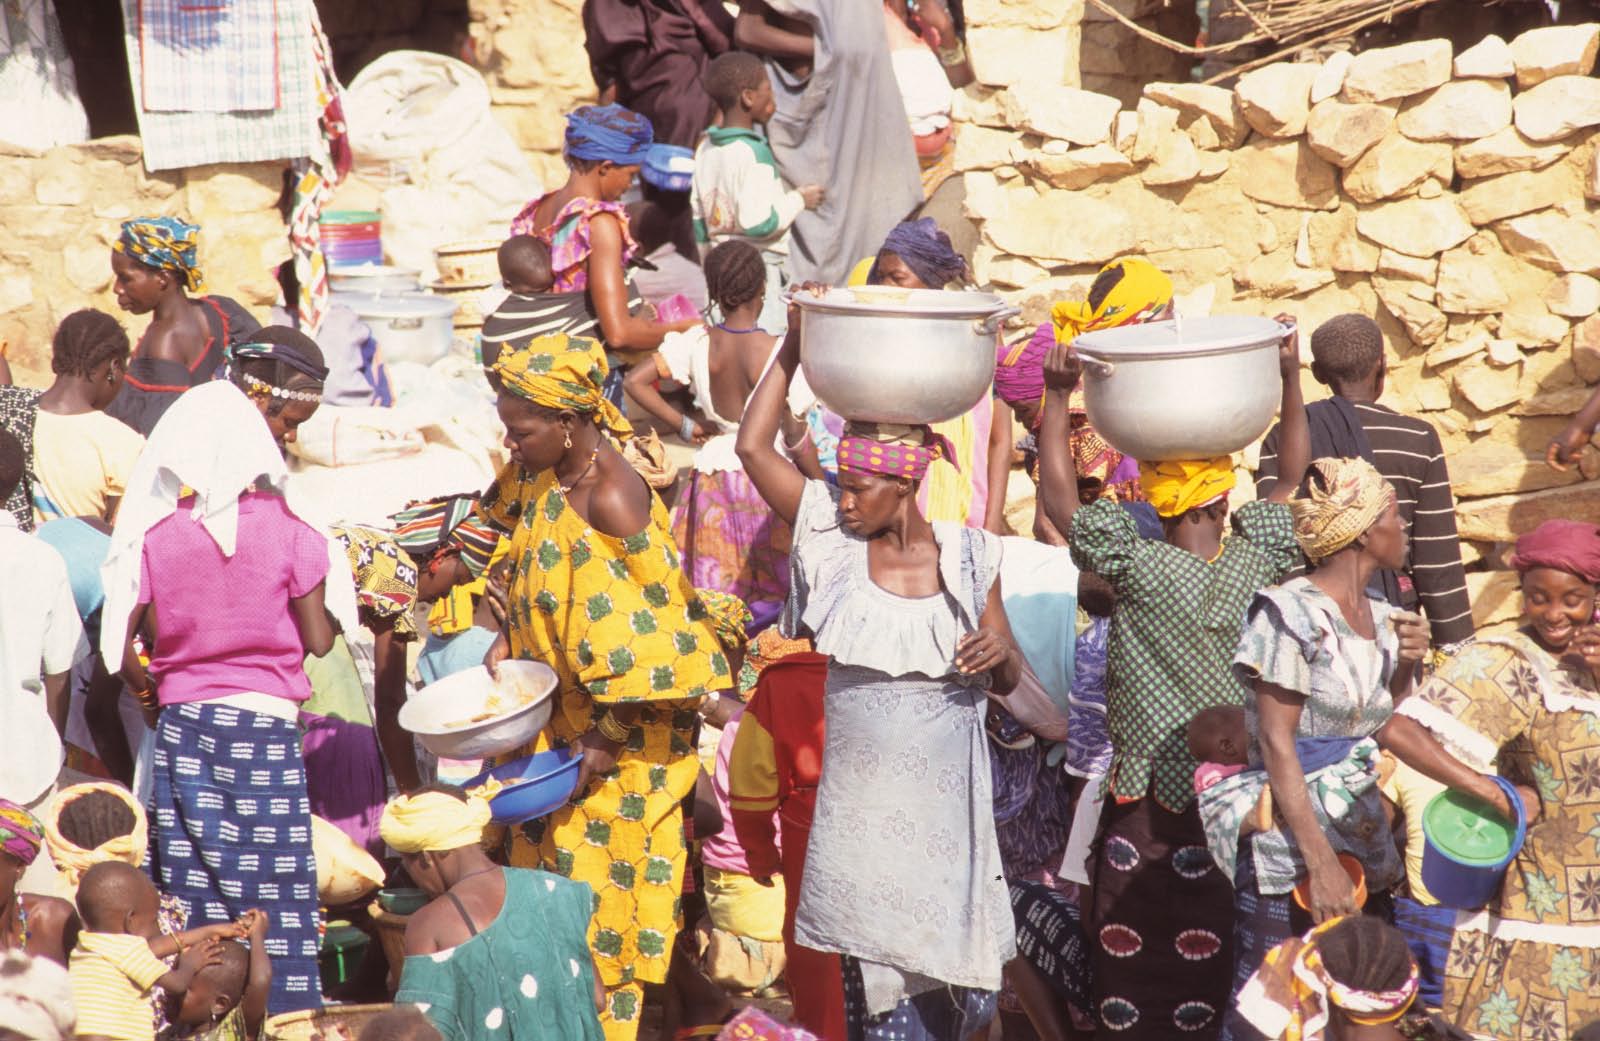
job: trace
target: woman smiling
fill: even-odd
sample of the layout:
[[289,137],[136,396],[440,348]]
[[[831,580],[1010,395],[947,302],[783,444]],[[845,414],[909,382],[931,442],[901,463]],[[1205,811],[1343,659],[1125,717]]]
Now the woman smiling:
[[1397,710],[1379,740],[1415,769],[1457,790],[1479,797],[1511,818],[1513,809],[1491,775],[1497,770],[1516,783],[1531,823],[1525,844],[1510,865],[1499,897],[1483,912],[1459,912],[1445,974],[1444,1014],[1476,1035],[1520,1039],[1585,1036],[1581,1028],[1600,1018],[1600,995],[1591,982],[1600,975],[1600,851],[1591,832],[1600,804],[1600,631],[1595,628],[1596,585],[1600,580],[1600,531],[1591,523],[1548,521],[1518,540],[1511,562],[1520,575],[1527,623],[1512,635],[1481,639],[1455,656]]

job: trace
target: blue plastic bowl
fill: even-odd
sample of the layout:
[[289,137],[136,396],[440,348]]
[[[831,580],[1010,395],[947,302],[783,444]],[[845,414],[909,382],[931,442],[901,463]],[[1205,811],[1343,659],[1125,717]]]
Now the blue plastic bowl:
[[641,176],[646,182],[666,191],[677,192],[686,192],[691,189],[694,166],[694,153],[691,149],[662,143],[651,146],[642,165]]
[[491,819],[495,824],[512,825],[543,817],[566,804],[575,788],[582,760],[580,754],[569,748],[551,750],[509,762],[482,772],[461,786],[469,790],[482,784],[491,777],[505,785],[490,801]]

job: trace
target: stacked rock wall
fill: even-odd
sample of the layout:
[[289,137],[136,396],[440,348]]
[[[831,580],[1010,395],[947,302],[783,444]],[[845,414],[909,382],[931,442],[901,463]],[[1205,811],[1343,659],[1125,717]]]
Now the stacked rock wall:
[[[1544,466],[1543,450],[1600,381],[1600,164],[1600,79],[1593,77],[1600,25],[1535,29],[1508,43],[1494,36],[1456,55],[1448,41],[1428,40],[1331,58],[1326,64],[1275,64],[1247,74],[1233,90],[1190,83],[1150,83],[1131,111],[1111,97],[1024,77],[1004,88],[970,87],[960,98],[957,161],[965,176],[968,212],[982,230],[974,272],[1023,304],[1028,317],[1041,320],[1050,300],[1081,295],[1101,263],[1126,253],[1143,254],[1174,276],[1185,310],[1296,315],[1306,332],[1336,313],[1355,311],[1375,316],[1387,337],[1390,373],[1386,402],[1436,425],[1449,458],[1468,563],[1486,562],[1472,580],[1481,622],[1503,621],[1517,610],[1506,573],[1493,571],[1504,543],[1547,517],[1600,518],[1600,449],[1585,447],[1580,466],[1563,475]],[[1305,372],[1308,399],[1324,396]]]
[[118,316],[135,340],[149,321],[119,312],[111,286],[110,251],[122,221],[137,216],[174,215],[202,224],[200,260],[210,290],[233,297],[263,320],[277,293],[272,269],[289,254],[286,228],[277,211],[283,163],[213,165],[151,174],[144,169],[139,138],[123,135],[55,149],[41,155],[0,146],[0,212],[4,212],[9,241],[0,248],[0,334],[18,382],[41,386],[49,384],[51,338],[60,319],[78,308],[95,307]]
[[556,188],[565,178],[566,172],[561,156],[565,114],[573,108],[595,100],[596,90],[589,68],[581,16],[582,0],[470,0],[470,31],[476,66],[489,82],[494,113],[528,155],[545,185]]

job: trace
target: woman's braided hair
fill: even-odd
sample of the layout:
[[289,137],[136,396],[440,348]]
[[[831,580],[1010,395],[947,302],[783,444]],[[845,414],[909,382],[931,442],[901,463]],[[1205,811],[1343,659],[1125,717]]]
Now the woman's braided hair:
[[126,361],[130,352],[129,339],[121,324],[112,316],[96,309],[81,309],[65,317],[57,328],[52,341],[52,370],[56,375],[86,378],[100,365],[119,359]]
[[704,271],[709,297],[720,307],[724,314],[761,296],[766,286],[766,268],[759,251],[747,241],[733,239],[718,245],[707,254],[704,263]]
[[1412,957],[1402,933],[1378,918],[1366,915],[1356,915],[1348,918],[1329,929],[1315,940],[1328,974],[1345,986],[1364,991],[1386,992],[1402,988],[1412,969]]
[[134,829],[136,821],[133,811],[125,801],[107,791],[91,791],[76,797],[61,810],[57,820],[57,828],[62,836],[81,849],[93,850],[113,839],[130,834]]

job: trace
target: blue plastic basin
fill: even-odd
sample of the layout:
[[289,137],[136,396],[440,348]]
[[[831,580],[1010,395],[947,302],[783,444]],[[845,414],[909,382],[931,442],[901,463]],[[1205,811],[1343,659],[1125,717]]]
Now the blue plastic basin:
[[545,816],[567,803],[575,787],[582,760],[580,755],[571,748],[551,750],[515,760],[482,772],[460,786],[469,790],[482,784],[491,777],[505,785],[490,801],[492,822],[503,825],[514,825]]

